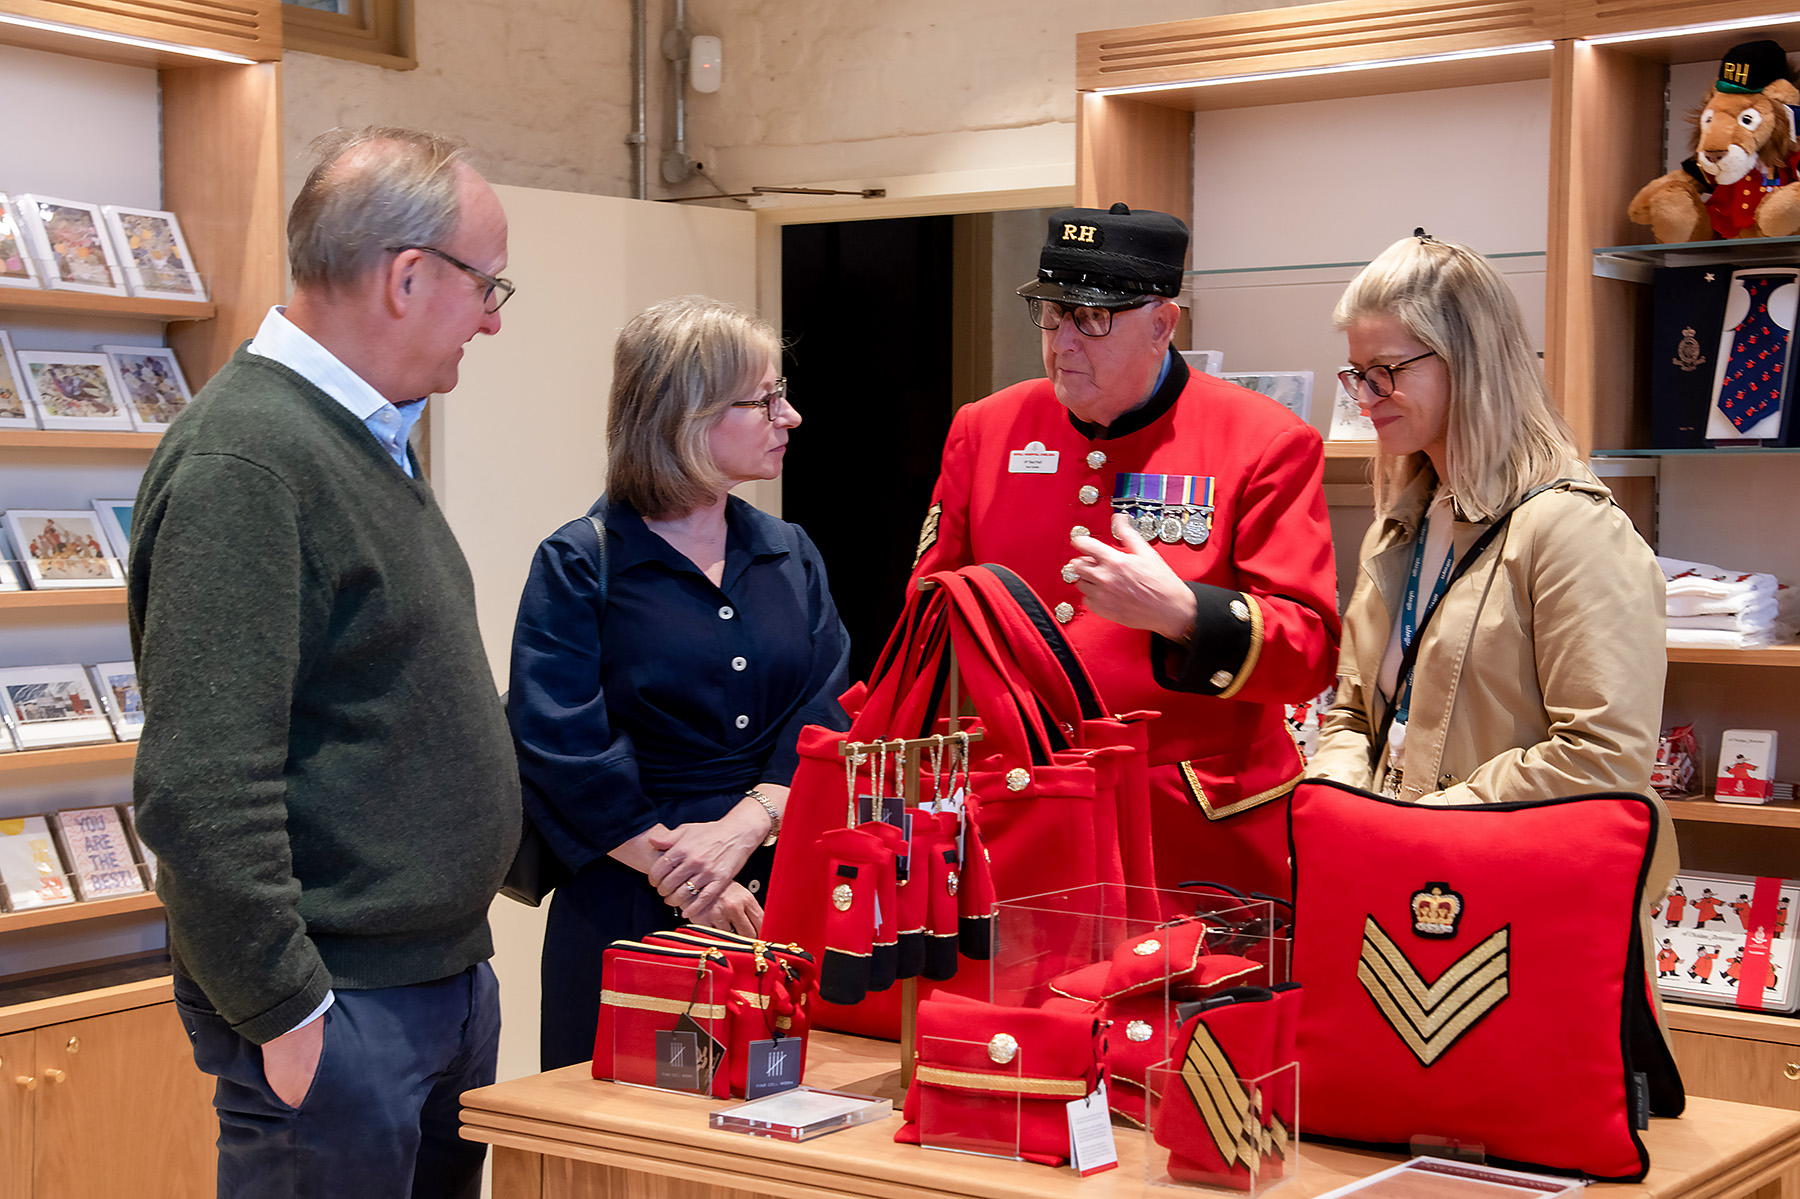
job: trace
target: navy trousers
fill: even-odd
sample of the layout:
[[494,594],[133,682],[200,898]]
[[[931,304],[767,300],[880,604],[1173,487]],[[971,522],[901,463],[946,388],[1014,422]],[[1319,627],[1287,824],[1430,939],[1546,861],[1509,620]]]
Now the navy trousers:
[[497,981],[485,961],[453,977],[412,986],[360,991],[339,990],[324,1016],[323,1047],[315,1081],[297,1109],[278,1099],[265,1080],[261,1048],[234,1032],[190,979],[174,977],[175,1002],[200,1068],[218,1079],[214,1102],[220,1123],[218,1197],[231,1199],[478,1199],[486,1146],[459,1138],[459,1097],[465,1090],[494,1083],[500,1022]]

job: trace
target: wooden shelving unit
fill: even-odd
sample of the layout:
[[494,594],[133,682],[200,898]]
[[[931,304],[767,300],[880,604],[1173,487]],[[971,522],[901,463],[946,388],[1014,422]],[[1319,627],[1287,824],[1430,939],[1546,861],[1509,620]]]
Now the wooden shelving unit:
[[13,612],[53,613],[66,611],[85,615],[116,612],[122,616],[126,605],[126,588],[119,586],[106,588],[5,592],[0,592],[0,613]]
[[1666,652],[1670,663],[1691,663],[1735,666],[1800,667],[1800,643],[1735,650],[1727,649],[1707,649],[1671,648]]
[[1672,817],[1677,820],[1732,825],[1746,825],[1800,829],[1800,805],[1791,803],[1749,804],[1721,803],[1711,799],[1666,801]]
[[136,755],[136,742],[111,742],[93,744],[19,751],[0,755],[0,774],[41,770],[59,770],[87,764],[131,761]]
[[114,317],[154,320],[165,322],[213,319],[217,312],[216,306],[209,301],[177,300],[149,297],[99,295],[67,291],[8,288],[0,291],[0,319],[13,313]]
[[160,902],[154,893],[145,893],[0,914],[0,935],[26,929],[97,920],[161,908]]
[[143,453],[153,449],[161,439],[161,432],[0,429],[0,448],[28,450],[78,450],[92,452],[101,451]]

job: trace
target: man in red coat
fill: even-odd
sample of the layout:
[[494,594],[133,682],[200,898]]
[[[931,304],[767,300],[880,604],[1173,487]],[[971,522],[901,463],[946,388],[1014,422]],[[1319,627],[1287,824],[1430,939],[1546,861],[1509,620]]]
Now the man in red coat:
[[1286,800],[1305,765],[1284,719],[1283,704],[1311,698],[1333,680],[1340,632],[1319,433],[1270,399],[1188,368],[1172,349],[1188,229],[1172,215],[1113,209],[1064,209],[1052,215],[1037,279],[1019,290],[1040,330],[1047,378],[1017,384],[958,411],[949,433],[913,576],[985,561],[1007,565],[1049,605],[1114,711],[1155,710],[1149,731],[1154,881],[1141,863],[1134,881],[1170,887],[1197,877],[1287,896]]

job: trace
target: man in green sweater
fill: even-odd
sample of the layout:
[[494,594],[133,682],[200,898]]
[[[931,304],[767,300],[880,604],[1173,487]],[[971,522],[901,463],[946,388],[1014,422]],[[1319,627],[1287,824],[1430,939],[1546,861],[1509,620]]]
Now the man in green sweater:
[[459,1094],[494,1080],[499,1014],[487,911],[520,837],[520,801],[512,743],[480,638],[469,568],[406,443],[426,396],[454,388],[464,343],[499,330],[508,229],[498,198],[453,141],[408,130],[329,133],[288,219],[293,301],[275,309],[165,436],[143,479],[134,512],[128,616],[146,714],[133,784],[139,832],[159,859],[158,891],[167,910],[176,1000],[202,1069],[218,1077],[219,1196],[476,1197],[486,1147],[457,1138]]

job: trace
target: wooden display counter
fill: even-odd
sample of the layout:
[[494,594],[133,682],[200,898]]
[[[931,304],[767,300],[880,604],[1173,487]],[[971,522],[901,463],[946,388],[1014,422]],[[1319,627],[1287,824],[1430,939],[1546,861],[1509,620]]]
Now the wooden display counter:
[[[583,1064],[472,1091],[463,1096],[463,1136],[494,1145],[493,1199],[594,1199],[625,1194],[637,1199],[689,1199],[776,1196],[785,1199],[1139,1199],[1144,1196],[1142,1135],[1134,1130],[1118,1129],[1120,1168],[1084,1180],[1063,1169],[899,1146],[891,1140],[900,1116],[796,1145],[708,1129],[707,1112],[723,1102],[593,1081]],[[1704,1099],[1690,1099],[1687,1117],[1655,1121],[1646,1135],[1653,1166],[1644,1184],[1593,1186],[1595,1199],[1800,1199],[1800,1113]],[[895,1045],[822,1032],[811,1039],[807,1083],[899,1099]],[[1396,1158],[1304,1143],[1298,1179],[1270,1193],[1283,1199],[1307,1199],[1393,1164]]]

